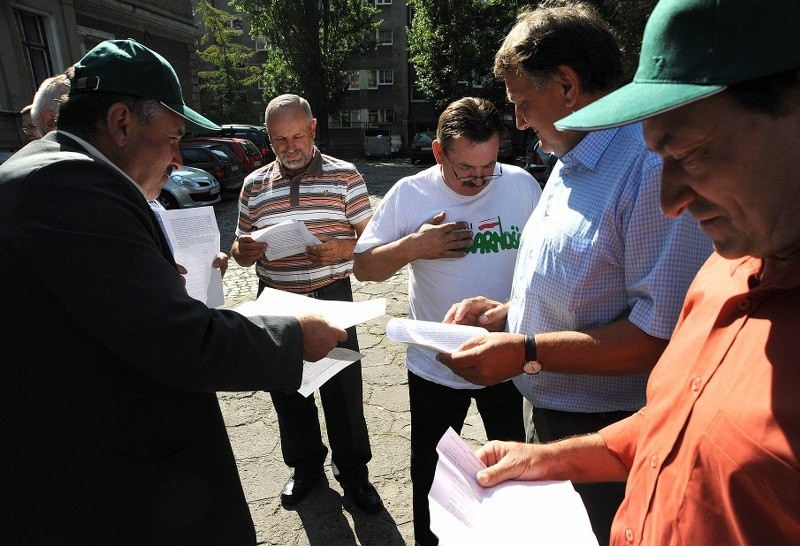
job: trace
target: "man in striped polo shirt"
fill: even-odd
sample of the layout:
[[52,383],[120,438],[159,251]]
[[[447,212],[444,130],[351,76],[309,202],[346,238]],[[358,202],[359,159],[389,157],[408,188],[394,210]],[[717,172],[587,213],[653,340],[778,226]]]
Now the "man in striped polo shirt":
[[[231,254],[242,267],[256,266],[260,293],[265,286],[327,300],[353,301],[350,280],[354,246],[373,214],[364,180],[352,164],[321,154],[314,144],[316,124],[309,103],[300,96],[287,94],[276,97],[266,107],[265,122],[276,160],[251,174],[245,181],[240,195],[239,218]],[[376,513],[383,508],[381,498],[368,480],[367,464],[372,457],[363,410],[360,361],[346,368],[322,386],[320,392],[332,454],[333,474],[349,497],[365,512]],[[324,481],[323,465],[328,451],[322,441],[317,408],[313,395],[307,398],[297,393],[272,392],[271,397],[278,416],[284,462],[295,471],[282,490],[281,500],[284,505],[292,505],[303,499],[312,488]],[[266,244],[254,241],[249,235],[253,231],[291,219],[302,221],[323,244],[306,248],[308,252],[270,261],[265,256]],[[354,327],[348,330],[349,339],[340,346],[359,351]]]

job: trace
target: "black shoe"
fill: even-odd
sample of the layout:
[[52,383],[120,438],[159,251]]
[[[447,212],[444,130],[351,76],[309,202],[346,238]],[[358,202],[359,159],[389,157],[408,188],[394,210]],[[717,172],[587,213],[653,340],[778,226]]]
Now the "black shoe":
[[379,495],[373,485],[368,482],[352,487],[344,487],[345,494],[350,496],[359,508],[366,513],[373,514],[380,512],[383,508],[383,504]]
[[287,505],[293,505],[299,502],[308,495],[309,492],[324,480],[324,473],[305,478],[297,477],[292,477],[287,481],[282,490],[280,496],[282,504]]

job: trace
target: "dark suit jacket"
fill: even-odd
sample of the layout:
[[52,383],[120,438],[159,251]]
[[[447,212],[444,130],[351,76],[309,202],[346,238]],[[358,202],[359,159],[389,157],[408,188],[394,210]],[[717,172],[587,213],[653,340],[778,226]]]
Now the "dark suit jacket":
[[42,140],[29,144],[0,167],[0,414],[0,543],[242,544],[256,540],[215,391],[297,389],[302,371],[302,334],[295,318],[262,318],[257,325],[231,311],[213,310],[188,297],[162,233],[139,189],[105,163],[88,156],[76,142],[64,134],[51,133]]

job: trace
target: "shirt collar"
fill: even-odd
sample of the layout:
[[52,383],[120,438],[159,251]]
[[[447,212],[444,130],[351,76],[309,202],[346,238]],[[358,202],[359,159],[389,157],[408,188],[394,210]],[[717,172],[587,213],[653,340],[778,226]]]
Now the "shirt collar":
[[564,166],[571,169],[579,165],[583,165],[590,170],[594,170],[601,157],[609,145],[620,128],[615,128],[590,132],[571,150],[560,159]]
[[111,161],[95,147],[83,139],[69,132],[59,129],[57,132],[66,136],[73,140],[86,150],[89,154],[91,156],[105,163],[114,169],[134,185],[137,190],[145,197],[145,192],[141,186],[134,181],[131,177],[115,164]]
[[272,180],[277,180],[283,178],[293,179],[297,176],[318,176],[322,175],[322,159],[321,154],[317,148],[313,145],[312,150],[312,159],[301,174],[292,176],[276,158],[275,163],[277,168],[273,169],[272,176]]
[[[792,265],[788,266],[777,273],[761,281],[756,281],[755,287],[765,289],[792,289],[800,287],[800,261],[795,261]],[[730,267],[730,273],[732,277],[744,277],[746,281],[752,277],[758,278],[764,266],[763,259],[748,256],[735,260],[733,260]]]

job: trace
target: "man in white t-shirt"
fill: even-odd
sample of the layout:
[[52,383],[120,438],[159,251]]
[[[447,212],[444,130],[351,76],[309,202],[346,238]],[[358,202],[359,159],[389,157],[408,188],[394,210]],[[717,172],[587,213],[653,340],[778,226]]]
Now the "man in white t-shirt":
[[[450,104],[440,116],[433,151],[438,165],[399,181],[387,193],[355,247],[353,274],[360,280],[384,281],[404,266],[409,265],[409,318],[441,322],[451,305],[472,294],[476,288],[491,292],[499,302],[508,300],[521,230],[541,196],[541,189],[534,179],[520,168],[496,162],[500,140],[505,130],[500,115],[491,102],[476,98],[464,98]],[[468,382],[437,361],[435,352],[410,346],[407,353],[411,418],[411,461],[415,538],[417,544],[424,546],[438,543],[431,531],[427,496],[433,480],[437,460],[436,445],[449,426],[460,432],[472,399],[476,400],[488,438],[524,438],[521,396],[510,381],[484,388]]]

